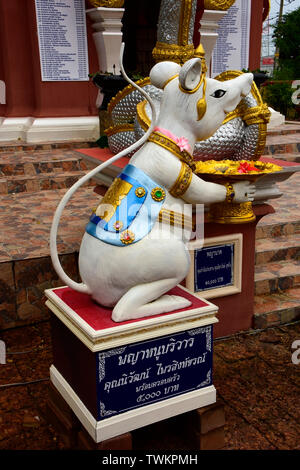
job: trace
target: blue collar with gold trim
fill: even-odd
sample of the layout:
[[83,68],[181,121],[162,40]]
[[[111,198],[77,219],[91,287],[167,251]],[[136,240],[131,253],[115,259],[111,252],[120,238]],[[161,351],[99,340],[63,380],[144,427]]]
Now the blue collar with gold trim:
[[92,215],[86,229],[87,233],[107,243],[119,246],[125,246],[137,242],[147,235],[151,230],[157,218],[166,196],[166,190],[160,186],[141,170],[132,165],[128,164],[121,173],[114,181],[106,193],[97,209],[96,213]]

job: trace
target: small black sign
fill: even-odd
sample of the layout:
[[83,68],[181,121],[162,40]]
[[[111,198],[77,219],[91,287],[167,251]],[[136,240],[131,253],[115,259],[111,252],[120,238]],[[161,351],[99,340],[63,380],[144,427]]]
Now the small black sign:
[[222,244],[213,246],[205,247],[195,250],[194,255],[194,284],[195,282],[194,288],[195,292],[204,291],[234,285],[234,243],[229,243],[227,244]]

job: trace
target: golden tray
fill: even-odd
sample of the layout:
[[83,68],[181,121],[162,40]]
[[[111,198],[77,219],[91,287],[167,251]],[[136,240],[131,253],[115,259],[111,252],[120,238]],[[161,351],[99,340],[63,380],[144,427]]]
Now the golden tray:
[[[238,181],[247,180],[253,183],[260,177],[267,174],[279,172],[283,167],[270,163],[258,161],[254,161],[242,160],[238,161],[226,160],[219,161],[213,160],[201,161],[196,162],[195,174],[207,181],[225,185],[227,183],[235,183]],[[227,224],[237,224],[253,222],[256,218],[252,206],[252,202],[237,203],[224,201],[225,202],[211,204],[209,208],[208,217],[211,222]]]

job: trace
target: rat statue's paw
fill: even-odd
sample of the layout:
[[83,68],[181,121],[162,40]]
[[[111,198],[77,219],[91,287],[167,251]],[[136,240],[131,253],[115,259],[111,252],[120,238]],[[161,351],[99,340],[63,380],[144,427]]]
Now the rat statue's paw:
[[244,181],[233,184],[234,193],[235,193],[233,200],[233,202],[238,203],[253,201],[256,190],[255,184],[252,183],[248,181]]

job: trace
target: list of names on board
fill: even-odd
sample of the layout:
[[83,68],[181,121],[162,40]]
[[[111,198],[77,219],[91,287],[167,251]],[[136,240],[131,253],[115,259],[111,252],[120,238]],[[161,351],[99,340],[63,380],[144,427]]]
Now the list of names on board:
[[248,68],[249,60],[249,43],[250,31],[251,9],[251,0],[236,0],[233,6],[229,9],[227,13],[221,20],[219,24],[218,37],[212,56],[212,75],[213,77],[227,70],[240,70]]
[[88,55],[85,10],[85,4],[84,0],[35,0],[38,34],[42,81],[86,81],[89,79],[88,74]]

